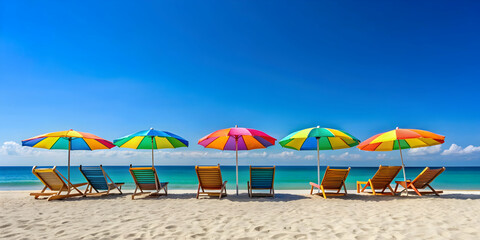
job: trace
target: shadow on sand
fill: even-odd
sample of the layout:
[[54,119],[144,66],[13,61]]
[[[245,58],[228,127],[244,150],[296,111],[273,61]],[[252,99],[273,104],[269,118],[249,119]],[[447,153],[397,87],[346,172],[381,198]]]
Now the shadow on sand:
[[[237,196],[233,193],[220,199],[214,196],[210,197],[206,196],[200,197],[200,199],[221,200],[241,202],[284,202],[295,201],[305,199],[310,199],[315,201],[320,200],[325,201],[332,200],[359,201],[370,201],[374,202],[395,201],[406,201],[416,199],[446,199],[469,200],[476,200],[480,199],[480,194],[458,193],[444,193],[439,196],[431,195],[427,195],[419,196],[413,193],[409,193],[409,196],[402,195],[404,196],[395,195],[397,196],[379,195],[359,194],[355,193],[344,196],[335,196],[325,199],[321,196],[317,195],[312,195],[304,194],[306,195],[282,193],[276,193],[274,198],[270,197],[256,197],[250,198],[247,193],[242,193]],[[122,194],[113,194],[101,196],[75,197],[64,199],[60,201],[86,201],[102,199],[108,200],[123,199],[131,200],[131,193],[126,193]],[[177,199],[196,199],[196,193],[171,193],[171,194],[159,196],[149,196],[135,198],[135,200]]]

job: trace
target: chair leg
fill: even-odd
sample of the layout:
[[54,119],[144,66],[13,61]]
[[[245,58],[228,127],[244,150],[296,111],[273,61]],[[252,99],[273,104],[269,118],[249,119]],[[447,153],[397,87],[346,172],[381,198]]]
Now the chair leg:
[[136,186],[136,188],[132,196],[132,200],[134,200],[134,196],[135,196],[138,189],[138,186]]
[[391,192],[393,196],[394,194],[395,196],[395,193],[393,189],[392,189],[390,185],[387,185],[387,186]]
[[[41,191],[40,193],[44,193],[47,188],[47,186],[45,186]],[[36,194],[35,199],[38,199],[39,197],[39,195],[37,195]]]
[[432,191],[436,196],[440,196],[437,191],[432,188],[434,187],[431,187],[428,183],[427,185]]
[[[375,195],[376,195],[376,192],[374,187],[370,179],[368,182],[369,183],[365,185],[364,189],[366,189],[367,185],[369,185],[372,190],[372,194]],[[363,190],[362,191],[363,193]]]
[[200,186],[201,188],[200,183],[197,190],[197,194],[196,197],[198,200],[200,192]]
[[364,192],[369,185],[372,189],[373,189],[370,184],[370,182],[366,184],[365,185],[362,189],[361,192]]
[[326,195],[323,185],[319,186],[321,187],[322,193],[322,194],[325,200],[327,198]]
[[[416,187],[412,184],[410,184],[410,186],[409,187],[411,187],[419,196],[423,196],[421,194]],[[408,192],[408,187],[407,189]]]

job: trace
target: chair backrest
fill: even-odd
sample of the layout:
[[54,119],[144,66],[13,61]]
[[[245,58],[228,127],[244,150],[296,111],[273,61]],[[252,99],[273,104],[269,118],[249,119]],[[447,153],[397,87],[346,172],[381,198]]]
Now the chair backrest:
[[327,168],[325,172],[324,177],[321,184],[324,188],[325,189],[340,189],[343,185],[349,173],[350,169],[351,168],[345,169],[331,169],[328,165]]
[[274,183],[275,167],[276,166],[270,167],[254,167],[250,166],[250,183],[252,188],[261,189],[269,189],[273,188]]
[[159,188],[159,183],[160,185],[156,171],[154,167],[137,167],[133,168],[131,165],[129,170],[136,184],[140,189],[145,190],[155,190]]
[[401,166],[384,166],[380,165],[378,170],[375,174],[371,179],[371,181],[373,185],[372,187],[376,189],[383,189],[387,187],[394,179],[398,174],[402,168]]
[[416,188],[421,189],[425,188],[427,185],[428,184],[429,184],[438,176],[444,171],[445,171],[445,167],[440,168],[436,169],[431,169],[428,167],[426,167],[412,182],[412,183]]
[[203,189],[217,189],[215,190],[221,189],[221,188],[223,184],[220,167],[219,165],[217,166],[195,166],[195,168],[199,182],[199,183]]
[[54,191],[67,190],[67,185],[65,181],[61,178],[59,174],[56,170],[56,166],[52,168],[49,168],[37,169],[35,165],[32,170],[32,173],[46,186],[51,190]]
[[80,170],[88,182],[94,189],[99,190],[108,190],[108,183],[104,172],[101,166],[99,167],[95,166],[89,167],[84,167],[80,164]]

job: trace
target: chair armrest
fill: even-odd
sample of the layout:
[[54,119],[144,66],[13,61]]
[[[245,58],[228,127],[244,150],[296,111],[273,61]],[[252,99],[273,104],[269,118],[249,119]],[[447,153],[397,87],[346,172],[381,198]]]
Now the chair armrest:
[[320,189],[320,186],[317,184],[312,182],[308,183],[313,187]]

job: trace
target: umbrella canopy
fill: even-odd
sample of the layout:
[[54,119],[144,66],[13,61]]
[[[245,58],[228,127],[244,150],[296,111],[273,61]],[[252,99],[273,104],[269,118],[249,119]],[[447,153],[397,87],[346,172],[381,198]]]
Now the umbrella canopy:
[[359,144],[360,140],[347,133],[343,131],[338,130],[329,128],[321,128],[318,126],[313,128],[309,128],[294,132],[290,134],[278,142],[282,147],[291,149],[300,150],[317,150],[317,180],[319,186],[320,184],[320,157],[319,150],[332,150],[348,148],[355,146]]
[[443,136],[430,132],[422,130],[412,129],[398,129],[397,129],[383,133],[378,134],[369,138],[357,146],[359,149],[367,151],[388,151],[404,149],[423,147],[431,146],[440,144],[444,143],[445,136]]
[[115,139],[113,143],[114,144],[119,147],[125,148],[138,149],[152,149],[152,167],[154,167],[154,149],[176,148],[183,147],[188,147],[188,141],[181,137],[172,133],[165,131],[160,131],[152,129],[137,132],[118,139]]
[[[445,136],[440,135],[427,131],[415,129],[399,129],[398,127],[394,130],[383,133],[381,133],[371,137],[357,146],[360,149],[366,151],[385,151],[400,150],[400,154],[402,163],[402,168],[404,177],[404,181],[406,181],[405,167],[401,150],[405,149],[432,146],[444,143]],[[408,190],[407,193],[408,196]]]
[[70,183],[70,150],[90,150],[109,149],[115,147],[113,143],[107,140],[101,138],[95,135],[88,133],[80,132],[71,129],[67,131],[62,131],[49,133],[30,138],[22,141],[22,146],[34,147],[34,148],[57,149],[68,150],[68,180]]
[[236,125],[235,128],[230,128],[218,130],[202,138],[198,142],[198,144],[203,146],[206,148],[210,148],[222,150],[231,150],[236,151],[236,193],[238,196],[238,150],[249,150],[262,148],[266,148],[275,144],[276,139],[272,137],[261,131],[253,129],[245,128],[239,128]]

